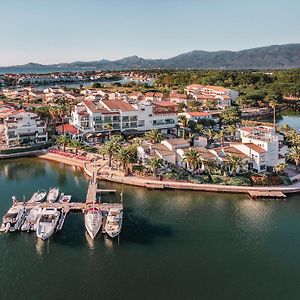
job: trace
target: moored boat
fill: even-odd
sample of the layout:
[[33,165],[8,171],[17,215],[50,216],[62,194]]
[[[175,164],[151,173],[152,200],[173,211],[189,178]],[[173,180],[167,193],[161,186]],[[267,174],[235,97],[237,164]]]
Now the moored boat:
[[73,196],[69,195],[66,195],[63,193],[61,193],[59,198],[59,202],[62,203],[69,203],[71,201],[71,197]]
[[41,213],[42,209],[38,206],[32,208],[29,212],[25,218],[23,225],[21,226],[21,230],[24,231],[36,231],[36,229],[37,221]]
[[43,240],[45,240],[51,237],[51,236],[54,232],[58,222],[60,216],[60,212],[55,208],[54,208],[48,207],[50,208],[43,208],[39,217],[37,221],[37,224],[36,235]]
[[35,203],[44,201],[47,195],[47,191],[43,190],[41,191],[35,192],[32,196],[30,200],[28,200],[28,203]]
[[1,226],[0,231],[8,232],[10,231],[11,232],[19,230],[24,220],[25,214],[25,210],[24,206],[20,205],[13,205],[3,217],[3,222]]
[[47,202],[53,203],[56,202],[59,196],[59,188],[55,187],[52,188],[51,189],[50,187],[49,192],[47,196]]
[[99,231],[102,225],[102,222],[103,218],[101,210],[93,206],[92,207],[88,207],[85,212],[85,226],[87,231],[93,240]]
[[113,238],[119,235],[121,231],[123,219],[123,209],[111,208],[108,213],[105,226],[105,230],[108,235]]

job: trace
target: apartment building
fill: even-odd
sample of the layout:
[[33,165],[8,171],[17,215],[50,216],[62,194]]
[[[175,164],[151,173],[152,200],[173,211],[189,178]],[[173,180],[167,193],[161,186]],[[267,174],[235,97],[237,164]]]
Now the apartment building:
[[283,145],[283,136],[277,133],[275,129],[271,127],[263,126],[258,126],[254,127],[245,127],[238,129],[237,137],[241,139],[242,145],[236,146],[240,150],[248,155],[253,161],[253,169],[256,169],[258,172],[263,171],[272,171],[277,164],[281,162],[285,162],[285,155],[287,154],[288,150],[287,146]]
[[75,106],[75,107],[71,115],[71,124],[80,130],[83,134],[89,132],[97,133],[98,132],[107,132],[107,124],[111,124],[114,130],[124,132],[122,131],[129,130],[146,131],[155,128],[159,129],[165,132],[175,127],[178,122],[177,114],[178,110],[177,105],[173,103],[164,101],[153,103],[143,103],[131,104],[126,101],[118,100],[107,100],[93,101],[85,100]]
[[31,112],[27,112],[23,110],[15,110],[8,115],[4,120],[4,133],[7,147],[40,143],[48,141],[48,135],[46,130],[46,126],[45,122],[40,119],[37,114]]

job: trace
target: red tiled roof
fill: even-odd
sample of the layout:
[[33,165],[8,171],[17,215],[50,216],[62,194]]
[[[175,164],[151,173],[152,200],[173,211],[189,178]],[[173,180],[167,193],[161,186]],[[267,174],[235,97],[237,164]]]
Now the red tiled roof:
[[214,91],[223,92],[228,91],[228,89],[220,86],[213,86],[207,85],[209,86],[205,86],[202,88],[210,89]]
[[205,111],[201,112],[188,112],[186,113],[193,117],[211,116],[212,114],[208,112],[204,112]]
[[57,132],[61,133],[63,132],[73,134],[78,134],[79,132],[79,130],[77,128],[70,124],[64,124],[64,126],[62,125],[57,126],[56,128]]
[[254,151],[258,153],[263,153],[267,152],[267,151],[257,145],[256,145],[252,143],[244,143],[243,145],[247,146],[249,148]]
[[184,94],[175,93],[171,93],[170,96],[170,98],[183,99],[187,99],[187,96]]
[[178,105],[179,104],[169,101],[161,101],[153,103],[154,106],[169,107],[177,107]]
[[108,109],[113,110],[119,110],[124,112],[129,111],[136,111],[136,109],[130,104],[124,101],[120,100],[103,100],[101,101]]
[[173,139],[168,139],[164,141],[168,143],[171,145],[183,145],[188,144],[190,143],[185,140],[186,139],[179,138],[171,138]]
[[97,108],[96,104],[92,101],[88,100],[83,100],[85,101],[82,101],[86,107],[94,113],[107,113],[108,111],[107,109],[103,108]]

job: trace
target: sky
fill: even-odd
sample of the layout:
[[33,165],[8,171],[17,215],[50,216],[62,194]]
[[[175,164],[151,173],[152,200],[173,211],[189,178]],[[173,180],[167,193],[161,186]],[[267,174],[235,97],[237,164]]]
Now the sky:
[[90,61],[104,59],[114,60],[133,55],[145,58],[166,58],[194,50],[239,50],[277,44],[300,43],[300,0],[147,0],[19,0],[0,0],[0,66],[16,65],[31,62],[46,64],[77,61]]

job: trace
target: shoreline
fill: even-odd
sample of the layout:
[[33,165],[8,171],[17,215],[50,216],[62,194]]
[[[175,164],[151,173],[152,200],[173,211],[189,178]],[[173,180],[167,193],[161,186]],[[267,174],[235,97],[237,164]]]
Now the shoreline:
[[[185,182],[167,181],[163,181],[138,177],[122,176],[111,173],[104,172],[97,175],[97,179],[122,184],[141,187],[149,189],[157,189],[164,190],[168,189],[179,190],[183,190],[225,193],[237,193],[248,194],[249,191],[272,192],[280,192],[288,194],[296,193],[300,193],[300,181],[290,186],[242,186],[235,186],[211,184],[200,184]],[[92,163],[81,161],[75,158],[62,157],[56,154],[50,153],[46,153],[36,157],[44,159],[82,168],[85,174],[91,177],[92,173]]]

